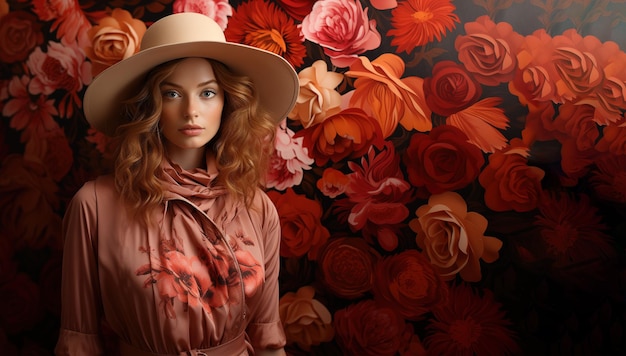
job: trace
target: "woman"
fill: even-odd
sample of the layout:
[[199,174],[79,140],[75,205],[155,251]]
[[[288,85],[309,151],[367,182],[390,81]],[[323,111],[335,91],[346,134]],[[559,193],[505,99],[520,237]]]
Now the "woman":
[[141,51],[103,71],[86,90],[84,101],[85,116],[92,126],[114,137],[117,149],[114,174],[88,182],[78,191],[67,209],[64,221],[65,244],[63,266],[61,331],[55,351],[57,355],[103,354],[111,343],[103,341],[103,336],[112,335],[121,355],[219,355],[284,354],[285,339],[278,313],[278,283],[280,224],[275,207],[259,186],[272,145],[275,126],[293,108],[298,90],[297,75],[288,63],[275,54],[248,46],[226,42],[219,26],[205,15],[180,12],[153,23],[144,35]]

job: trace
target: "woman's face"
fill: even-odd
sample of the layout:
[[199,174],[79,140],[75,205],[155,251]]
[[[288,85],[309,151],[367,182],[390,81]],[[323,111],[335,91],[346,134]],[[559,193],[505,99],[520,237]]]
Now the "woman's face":
[[218,84],[211,65],[206,59],[198,58],[188,58],[179,62],[172,74],[167,77],[160,86],[162,98],[162,110],[159,124],[161,132],[165,139],[164,144],[169,157],[174,161],[181,160],[185,161],[187,157],[199,157],[202,152],[202,158],[207,143],[214,138],[220,126],[222,111],[224,104],[224,93]]

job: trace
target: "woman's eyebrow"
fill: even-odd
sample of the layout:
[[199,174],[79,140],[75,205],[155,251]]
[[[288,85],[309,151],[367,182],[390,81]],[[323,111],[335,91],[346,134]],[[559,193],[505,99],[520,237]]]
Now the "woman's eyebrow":
[[[166,81],[165,81],[161,83],[161,86],[165,86],[165,85],[179,88],[182,87],[182,86],[172,82]],[[215,83],[217,83],[218,82],[214,79],[212,79],[198,84],[197,87],[200,87]]]

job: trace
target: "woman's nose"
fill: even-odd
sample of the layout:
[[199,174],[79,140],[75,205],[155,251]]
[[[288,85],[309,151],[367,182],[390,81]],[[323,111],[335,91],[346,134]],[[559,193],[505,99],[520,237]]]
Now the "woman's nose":
[[197,104],[194,100],[195,99],[190,99],[186,101],[185,112],[185,118],[193,118],[198,117]]

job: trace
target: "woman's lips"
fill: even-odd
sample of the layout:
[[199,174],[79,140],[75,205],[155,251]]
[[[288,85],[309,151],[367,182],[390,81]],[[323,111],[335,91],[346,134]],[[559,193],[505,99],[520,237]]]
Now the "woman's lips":
[[202,127],[196,126],[186,126],[179,130],[182,134],[189,136],[196,136],[200,135],[203,131],[204,130]]

